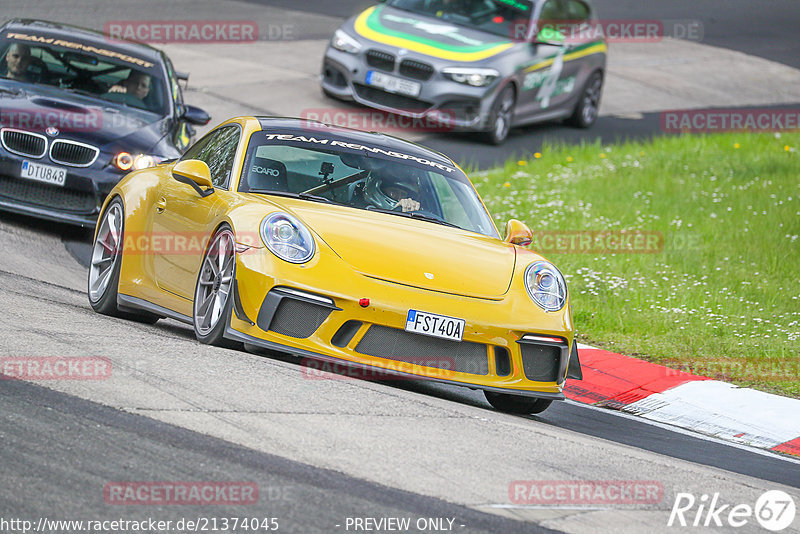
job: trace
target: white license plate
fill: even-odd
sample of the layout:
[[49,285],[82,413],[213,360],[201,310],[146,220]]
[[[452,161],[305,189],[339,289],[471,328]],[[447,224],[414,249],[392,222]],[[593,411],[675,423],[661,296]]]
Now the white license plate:
[[466,320],[414,310],[409,310],[407,316],[405,330],[410,332],[457,341],[462,340]]
[[384,74],[374,71],[368,71],[366,78],[366,84],[379,87],[389,92],[402,94],[416,97],[420,94],[421,88],[421,84],[393,76]]
[[21,167],[21,177],[60,186],[64,186],[67,173],[65,168],[37,163],[23,160]]

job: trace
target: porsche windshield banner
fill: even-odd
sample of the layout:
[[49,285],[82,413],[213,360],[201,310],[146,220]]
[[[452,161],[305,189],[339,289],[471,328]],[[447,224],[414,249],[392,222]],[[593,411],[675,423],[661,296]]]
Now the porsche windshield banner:
[[342,149],[348,149],[353,151],[368,152],[374,154],[381,154],[389,157],[394,158],[412,161],[424,166],[428,166],[451,173],[457,171],[453,168],[424,158],[381,148],[363,145],[361,144],[325,138],[307,137],[303,135],[283,134],[266,134],[265,139],[270,141],[274,140],[296,142],[317,145],[325,145],[329,147],[336,147]]
[[68,48],[91,54],[95,54],[109,58],[116,59],[146,68],[154,67],[154,63],[120,52],[99,47],[92,45],[50,37],[20,33],[7,33],[6,38],[13,39]]

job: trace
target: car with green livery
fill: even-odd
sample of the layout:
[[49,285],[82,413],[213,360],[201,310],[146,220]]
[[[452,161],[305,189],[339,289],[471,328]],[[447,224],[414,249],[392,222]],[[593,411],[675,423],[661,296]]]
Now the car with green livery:
[[447,129],[485,132],[488,141],[498,145],[507,138],[510,128],[538,122],[563,119],[579,127],[588,128],[596,121],[604,81],[607,44],[595,31],[579,31],[584,27],[591,28],[597,19],[587,0],[387,0],[349,19],[334,34],[324,56],[322,71],[322,90],[329,96],[440,125]]

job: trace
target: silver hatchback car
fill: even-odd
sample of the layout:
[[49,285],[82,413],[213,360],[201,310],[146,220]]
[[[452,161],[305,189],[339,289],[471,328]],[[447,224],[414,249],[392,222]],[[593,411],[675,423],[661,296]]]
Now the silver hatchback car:
[[405,116],[425,120],[455,130],[485,132],[488,142],[499,144],[505,140],[511,127],[549,120],[566,119],[575,126],[587,128],[596,121],[603,84],[607,47],[603,38],[594,31],[574,31],[581,28],[592,28],[596,18],[587,0],[388,0],[349,19],[335,32],[325,53],[322,71],[322,89],[327,95]]

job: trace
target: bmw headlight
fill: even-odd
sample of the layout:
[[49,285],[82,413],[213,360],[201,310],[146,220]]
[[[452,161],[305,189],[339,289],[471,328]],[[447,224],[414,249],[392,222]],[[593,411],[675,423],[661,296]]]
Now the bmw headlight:
[[161,162],[163,158],[146,154],[131,154],[127,152],[120,152],[114,156],[112,163],[118,168],[123,171],[134,170],[138,170],[155,166]]
[[338,50],[354,54],[358,53],[363,46],[355,39],[339,28],[334,34],[331,40],[331,46]]
[[489,85],[495,79],[500,75],[497,70],[486,68],[472,68],[450,67],[442,70],[442,73],[448,78],[456,82],[465,84],[476,87],[481,87]]
[[567,297],[567,288],[566,283],[562,275],[555,266],[548,262],[544,261],[537,261],[528,266],[525,272],[524,279],[526,288],[530,298],[540,307],[547,312],[557,311],[564,307]]
[[311,259],[315,250],[315,242],[308,228],[297,219],[284,212],[276,212],[269,215],[262,220],[260,227],[261,238],[269,250],[278,257],[288,262],[295,263],[304,263]]

